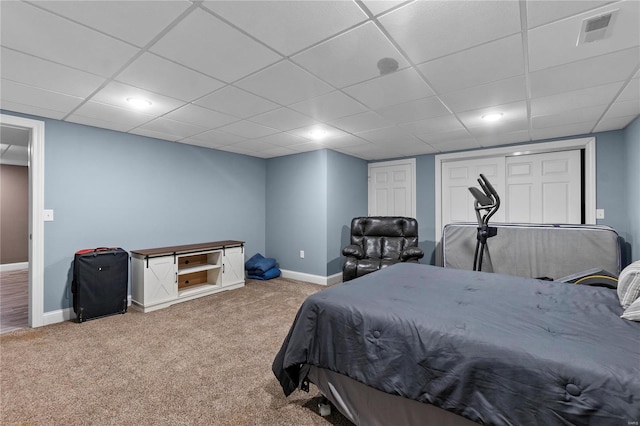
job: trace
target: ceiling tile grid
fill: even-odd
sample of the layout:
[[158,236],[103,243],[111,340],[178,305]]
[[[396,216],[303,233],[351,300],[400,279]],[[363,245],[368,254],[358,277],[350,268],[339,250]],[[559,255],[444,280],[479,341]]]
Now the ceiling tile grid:
[[[377,1],[208,1],[170,0],[137,2],[115,0],[107,1],[0,1],[0,109],[266,158],[326,148],[365,159],[372,160],[460,150],[621,129],[640,115],[640,2],[635,0],[515,1]],[[586,20],[613,13],[603,39],[579,44]],[[500,113],[500,121],[487,122],[490,113]],[[139,101],[147,108],[139,109],[131,101]]]

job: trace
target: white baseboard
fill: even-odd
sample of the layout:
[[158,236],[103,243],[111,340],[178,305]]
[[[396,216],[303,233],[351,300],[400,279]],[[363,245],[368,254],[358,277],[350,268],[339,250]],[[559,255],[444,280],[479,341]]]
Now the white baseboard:
[[0,272],[12,271],[15,270],[28,269],[29,267],[29,262],[18,262],[20,263],[16,263],[6,264],[0,265]]
[[[73,320],[77,318],[77,316],[73,310],[73,306],[68,308],[51,311],[43,313],[43,326],[59,323],[61,322]],[[131,307],[131,297],[132,296],[128,295],[128,306]]]
[[281,269],[282,277],[292,279],[308,282],[321,285],[331,285],[342,282],[342,273],[339,273],[328,276],[322,276],[292,271]]

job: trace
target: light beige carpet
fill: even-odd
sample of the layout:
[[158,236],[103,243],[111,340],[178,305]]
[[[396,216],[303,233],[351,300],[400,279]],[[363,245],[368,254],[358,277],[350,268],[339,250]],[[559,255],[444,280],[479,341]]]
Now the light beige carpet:
[[174,305],[168,308],[145,314],[131,309],[126,314],[107,317],[82,323],[66,322],[40,328],[16,331],[0,335],[0,382],[1,404],[0,424],[7,425],[351,425],[334,409],[330,417],[319,417],[317,405],[321,397],[314,386],[309,394],[298,390],[287,399],[271,371],[271,364],[286,335],[300,305],[308,295],[323,290],[322,286],[284,279],[275,279],[265,282],[248,280],[245,287]]

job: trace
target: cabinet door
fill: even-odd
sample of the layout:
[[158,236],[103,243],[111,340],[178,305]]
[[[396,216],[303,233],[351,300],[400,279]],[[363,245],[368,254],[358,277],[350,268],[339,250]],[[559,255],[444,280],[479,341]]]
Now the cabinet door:
[[145,259],[144,272],[144,305],[146,306],[176,299],[178,295],[177,270],[177,266],[173,256],[164,256],[148,259],[148,265]]
[[240,282],[244,282],[244,252],[243,247],[234,247],[225,249],[225,255],[223,256],[222,277],[222,287],[235,284]]

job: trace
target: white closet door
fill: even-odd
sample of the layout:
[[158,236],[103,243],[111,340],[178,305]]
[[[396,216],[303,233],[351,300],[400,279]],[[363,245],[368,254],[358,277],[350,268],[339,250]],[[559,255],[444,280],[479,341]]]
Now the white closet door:
[[506,157],[506,191],[505,204],[508,222],[539,223],[570,223],[577,224],[581,223],[581,163],[579,150]]
[[[496,190],[498,195],[502,197],[505,182],[504,157],[494,157],[477,159],[448,162],[442,164],[442,193],[442,222],[443,226],[449,223],[458,222],[476,222],[476,217],[474,207],[474,199],[468,188],[475,187],[481,189],[477,180],[480,174],[484,175]],[[505,220],[504,210],[500,208],[496,214],[492,217],[492,221],[501,222]]]
[[416,217],[415,161],[415,159],[402,160],[376,163],[369,163],[368,212],[369,216],[395,216]]

